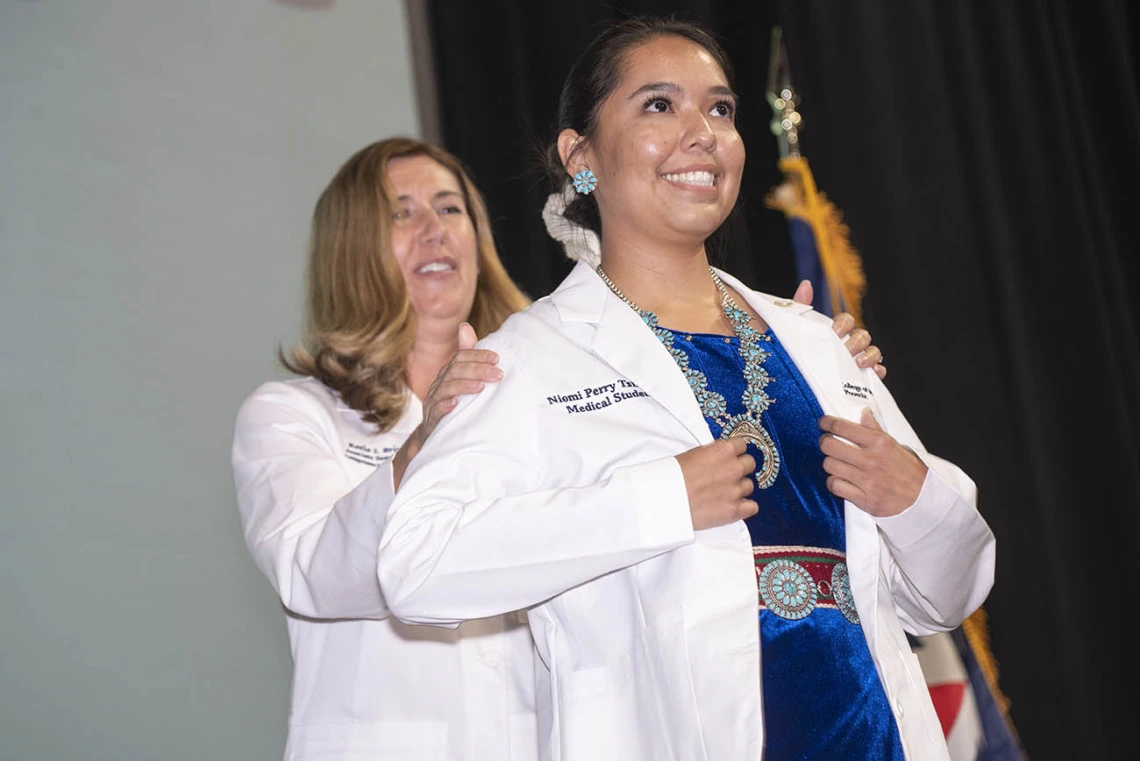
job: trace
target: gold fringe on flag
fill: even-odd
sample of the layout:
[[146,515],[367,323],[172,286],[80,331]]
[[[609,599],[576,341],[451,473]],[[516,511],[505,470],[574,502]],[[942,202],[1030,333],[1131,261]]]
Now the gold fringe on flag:
[[780,158],[778,166],[785,175],[785,181],[766,198],[766,205],[782,211],[786,216],[801,219],[809,225],[814,235],[817,250],[831,298],[833,315],[846,310],[853,315],[859,327],[863,327],[861,303],[866,290],[866,280],[859,254],[850,243],[850,232],[838,208],[822,193],[818,192],[806,158],[797,156]]
[[983,608],[979,608],[963,622],[962,629],[967,641],[977,660],[979,667],[1002,714],[1007,716],[1010,703],[1009,699],[1002,693],[998,685],[998,669],[996,660],[990,649],[990,639],[987,622],[987,615]]

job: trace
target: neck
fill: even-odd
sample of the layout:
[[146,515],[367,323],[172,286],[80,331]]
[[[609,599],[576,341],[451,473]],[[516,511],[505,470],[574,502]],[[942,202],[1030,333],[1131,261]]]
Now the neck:
[[641,309],[654,312],[663,326],[679,330],[731,334],[731,327],[723,316],[720,294],[710,274],[708,261],[703,242],[682,246],[661,246],[636,242],[619,236],[605,236],[602,241],[601,254],[602,267],[606,274],[623,293]]
[[413,346],[405,362],[405,374],[409,388],[421,401],[426,398],[429,388],[445,365],[451,360],[458,348],[458,331],[459,323],[439,323],[419,321]]

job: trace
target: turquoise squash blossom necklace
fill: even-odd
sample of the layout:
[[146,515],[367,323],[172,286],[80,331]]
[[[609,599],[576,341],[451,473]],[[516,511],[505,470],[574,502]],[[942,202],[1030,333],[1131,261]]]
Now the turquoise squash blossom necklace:
[[770,434],[762,425],[761,414],[775,402],[764,389],[772,380],[763,365],[770,355],[760,344],[771,341],[770,337],[751,326],[752,316],[738,306],[715,271],[710,267],[709,271],[720,295],[723,312],[739,342],[738,352],[744,362],[745,389],[742,400],[746,412],[739,415],[728,415],[725,397],[710,388],[707,375],[690,365],[688,354],[674,346],[674,332],[659,325],[657,315],[651,311],[641,309],[616,286],[599,264],[595,269],[600,278],[623,302],[636,311],[669,352],[682,371],[704,415],[721,427],[721,439],[744,438],[760,451],[762,462],[755,474],[758,487],[764,490],[774,483],[780,471],[780,455]]

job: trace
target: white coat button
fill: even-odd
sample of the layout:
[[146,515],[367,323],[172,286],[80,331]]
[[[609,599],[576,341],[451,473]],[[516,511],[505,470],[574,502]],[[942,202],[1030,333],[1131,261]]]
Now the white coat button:
[[502,658],[499,652],[492,650],[482,652],[482,659],[485,665],[491,668],[498,668],[502,662]]
[[898,719],[902,719],[905,713],[903,703],[900,699],[895,699],[895,714]]

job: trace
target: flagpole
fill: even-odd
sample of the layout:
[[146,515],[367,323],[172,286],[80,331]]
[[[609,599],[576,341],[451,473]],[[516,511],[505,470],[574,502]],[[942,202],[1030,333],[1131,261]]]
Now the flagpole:
[[859,257],[850,246],[847,230],[837,209],[818,190],[806,158],[801,154],[799,133],[804,120],[798,109],[800,99],[792,80],[790,63],[780,27],[775,25],[772,32],[771,51],[768,77],[767,98],[773,110],[773,119],[770,126],[779,146],[779,168],[794,186],[795,203],[769,199],[769,205],[781,209],[790,217],[802,219],[812,230],[818,259],[826,282],[832,316],[846,310],[854,316],[858,325],[862,328],[861,297],[865,282]]
[[770,60],[767,90],[767,97],[775,115],[770,127],[777,138],[780,158],[800,158],[798,130],[803,118],[797,109],[799,99],[792,82],[790,65],[780,26],[775,26],[772,31]]

